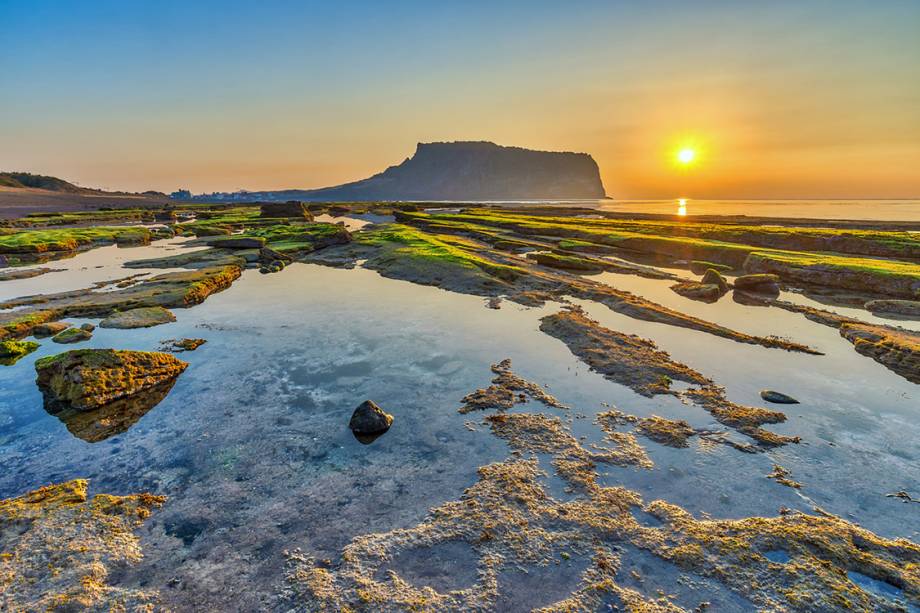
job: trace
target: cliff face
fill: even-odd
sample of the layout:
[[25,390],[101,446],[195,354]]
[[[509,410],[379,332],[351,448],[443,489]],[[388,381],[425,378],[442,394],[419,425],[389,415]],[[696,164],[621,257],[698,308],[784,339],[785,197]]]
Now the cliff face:
[[597,165],[589,154],[535,151],[514,147],[505,147],[487,142],[419,143],[413,157],[368,179],[331,188],[310,191],[310,197],[320,199],[373,200],[503,200],[552,199],[597,199],[605,196]]
[[552,199],[597,199],[606,196],[597,165],[590,155],[583,153],[534,151],[516,147],[506,147],[487,142],[455,142],[451,143],[419,143],[413,157],[370,178],[333,187],[311,190],[287,190],[276,192],[249,192],[247,197],[263,200],[280,200],[289,199],[335,201],[410,200],[529,200]]

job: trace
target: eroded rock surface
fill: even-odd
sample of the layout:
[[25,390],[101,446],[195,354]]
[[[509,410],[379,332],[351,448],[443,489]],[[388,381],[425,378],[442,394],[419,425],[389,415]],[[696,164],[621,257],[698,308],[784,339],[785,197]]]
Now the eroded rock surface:
[[[497,610],[507,587],[500,578],[513,569],[555,568],[562,560],[577,559],[584,569],[570,593],[554,593],[541,611],[596,611],[613,604],[629,611],[686,611],[663,592],[647,594],[620,573],[627,560],[640,551],[720,585],[726,592],[700,590],[697,610],[777,610],[802,612],[866,610],[895,611],[920,603],[920,546],[909,541],[885,539],[835,516],[785,512],[779,516],[738,519],[698,519],[680,507],[659,499],[646,504],[639,494],[623,487],[599,485],[597,462],[643,465],[642,456],[618,455],[615,448],[585,449],[560,418],[526,413],[496,413],[486,417],[493,433],[508,442],[515,455],[525,455],[481,467],[478,480],[457,499],[433,508],[421,523],[387,532],[359,535],[344,547],[337,561],[320,561],[297,549],[288,553],[287,598],[293,610],[456,611]],[[468,547],[476,567],[475,580],[453,589],[438,589],[417,583],[388,566],[388,562],[402,555],[422,556],[448,543]],[[550,495],[544,485],[536,454],[549,454],[554,472],[570,486],[571,499],[561,500]],[[850,578],[849,570],[888,583],[898,595],[898,602],[865,589]],[[786,563],[772,562],[772,554],[780,549],[789,559]],[[636,519],[640,513],[655,518],[655,526]]]
[[98,494],[90,498],[87,493],[88,481],[78,479],[44,487],[21,496],[0,501],[0,610],[9,611],[153,611],[159,603],[158,592],[112,586],[107,581],[110,570],[117,565],[138,563],[142,556],[138,538],[133,531],[164,501],[164,497],[147,494],[120,496]]

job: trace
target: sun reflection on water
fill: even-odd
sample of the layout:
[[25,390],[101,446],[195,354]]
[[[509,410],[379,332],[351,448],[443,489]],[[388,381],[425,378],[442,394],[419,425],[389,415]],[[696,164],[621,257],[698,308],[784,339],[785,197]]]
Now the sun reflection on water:
[[687,199],[683,198],[679,198],[677,202],[678,204],[678,208],[677,215],[682,216],[687,216]]

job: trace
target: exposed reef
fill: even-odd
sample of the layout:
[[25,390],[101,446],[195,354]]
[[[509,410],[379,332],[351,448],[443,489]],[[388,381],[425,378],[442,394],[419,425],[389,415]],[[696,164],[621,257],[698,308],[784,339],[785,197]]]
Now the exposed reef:
[[[288,552],[287,601],[297,611],[447,611],[496,610],[506,589],[509,574],[558,569],[561,562],[577,560],[581,570],[573,587],[544,591],[539,587],[540,611],[594,611],[613,606],[629,611],[665,611],[751,609],[795,611],[903,610],[920,602],[920,546],[903,539],[887,540],[835,516],[785,511],[780,516],[737,519],[698,519],[679,507],[662,500],[645,503],[638,493],[625,488],[600,486],[596,467],[599,462],[630,466],[650,466],[646,456],[619,455],[617,447],[585,449],[558,417],[525,413],[497,413],[485,418],[493,433],[507,442],[515,455],[529,455],[480,467],[478,480],[457,499],[432,508],[423,521],[411,527],[358,536],[345,546],[337,560],[320,561],[298,549]],[[414,583],[389,564],[404,555],[426,556],[448,545],[464,554],[477,572],[451,590]],[[666,592],[647,593],[622,570],[627,560],[638,554],[669,562],[701,584],[700,601],[680,605]],[[544,485],[536,454],[549,454],[555,474],[569,484],[565,501],[550,495]],[[884,596],[866,589],[855,579],[855,574],[888,584],[893,595]],[[622,421],[614,412],[604,432],[611,431]],[[774,562],[774,552],[782,552],[788,561]],[[643,515],[654,518],[654,524],[636,519]],[[650,431],[663,431],[649,419]]]
[[109,570],[119,565],[138,563],[142,556],[138,538],[133,532],[165,501],[164,497],[147,494],[120,496],[98,494],[90,498],[87,493],[88,481],[78,479],[44,487],[16,498],[0,500],[0,609],[11,611],[62,611],[81,610],[104,611],[151,611],[160,604],[157,592],[108,585]]
[[547,406],[562,409],[568,408],[537,384],[526,380],[515,374],[511,369],[511,359],[506,359],[491,366],[491,370],[496,376],[489,387],[477,390],[469,394],[462,399],[463,406],[459,409],[459,413],[467,413],[477,410],[506,410],[511,408],[516,404],[525,402],[530,398]]
[[[710,412],[719,422],[755,439],[760,446],[770,447],[799,442],[799,438],[780,435],[762,429],[763,425],[784,422],[787,416],[780,412],[739,405],[728,400],[723,389],[708,378],[687,366],[673,360],[652,341],[633,335],[628,335],[602,327],[596,321],[589,319],[580,308],[567,308],[555,314],[544,317],[541,321],[541,330],[565,343],[574,354],[608,379],[626,386],[648,398],[658,394],[671,394],[693,402]],[[671,384],[675,380],[698,386],[682,392],[671,390]]]
[[658,349],[654,342],[634,335],[628,335],[601,327],[597,322],[588,318],[579,307],[571,307],[541,319],[540,330],[564,342],[574,354],[606,378],[626,386],[648,398],[656,394],[675,393],[670,388],[672,381],[677,380],[696,385],[710,385],[711,381],[687,366],[672,360],[667,353]]
[[389,224],[368,229],[356,234],[354,243],[323,254],[316,262],[332,265],[349,266],[362,259],[364,267],[378,271],[383,276],[422,284],[439,286],[452,291],[490,297],[504,296],[509,300],[529,306],[541,305],[548,300],[564,300],[569,296],[600,302],[615,311],[637,319],[697,330],[739,342],[811,353],[820,352],[798,343],[775,337],[759,337],[738,332],[673,310],[638,296],[586,278],[559,270],[536,265],[526,258],[500,254],[479,241],[451,234],[432,234],[412,226]]

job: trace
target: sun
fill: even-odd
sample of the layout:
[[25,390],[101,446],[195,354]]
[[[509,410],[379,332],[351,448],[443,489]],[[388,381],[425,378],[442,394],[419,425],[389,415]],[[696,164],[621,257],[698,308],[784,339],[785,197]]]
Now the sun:
[[677,153],[677,161],[684,165],[688,165],[692,163],[696,157],[696,153],[694,149],[690,148],[681,148]]

